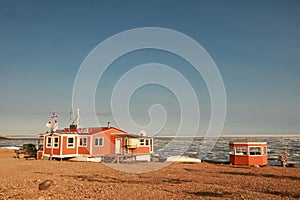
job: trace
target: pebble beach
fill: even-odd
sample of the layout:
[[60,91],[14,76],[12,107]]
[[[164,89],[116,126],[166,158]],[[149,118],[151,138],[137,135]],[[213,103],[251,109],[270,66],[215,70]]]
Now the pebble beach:
[[[0,165],[1,169],[0,174],[1,179],[0,186],[0,199],[125,199],[234,199],[300,199],[300,168],[284,168],[276,166],[256,167],[235,166],[205,163],[174,163],[167,165],[163,168],[146,173],[130,173],[114,169],[114,168],[101,163],[61,161],[38,160],[32,159],[27,160],[14,158],[14,151],[7,149],[0,149]],[[139,168],[139,163],[128,163],[126,164],[119,164],[123,168]],[[148,163],[140,163],[145,167],[151,167],[160,163],[146,162]],[[40,188],[43,183],[49,184],[44,188]]]

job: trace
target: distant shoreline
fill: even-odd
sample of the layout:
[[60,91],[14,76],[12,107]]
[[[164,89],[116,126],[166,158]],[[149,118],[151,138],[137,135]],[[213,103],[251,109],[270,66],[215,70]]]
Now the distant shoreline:
[[[222,135],[218,137],[212,136],[167,136],[169,135],[161,136],[152,136],[155,138],[192,138],[205,138],[203,137],[210,138],[224,138],[229,137],[227,138],[242,137],[248,138],[259,137],[300,137],[300,133],[299,135]],[[38,137],[38,135],[0,135],[0,139],[37,139]]]
[[28,139],[35,139],[39,137],[37,136],[33,136],[31,135],[32,136],[21,135],[23,136],[19,135],[10,135],[8,136],[0,135],[0,139],[25,139],[23,138]]

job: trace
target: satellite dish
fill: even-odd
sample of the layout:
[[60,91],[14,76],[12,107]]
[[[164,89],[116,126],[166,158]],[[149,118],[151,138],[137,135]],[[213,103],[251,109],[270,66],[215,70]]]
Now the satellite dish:
[[141,130],[140,132],[140,136],[146,136],[146,131],[145,130]]

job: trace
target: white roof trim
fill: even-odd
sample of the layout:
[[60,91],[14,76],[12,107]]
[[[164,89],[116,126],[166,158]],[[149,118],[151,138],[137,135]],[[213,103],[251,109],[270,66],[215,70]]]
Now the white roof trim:
[[228,144],[267,144],[267,142],[250,142],[244,141],[246,142],[240,141],[238,142],[231,142]]

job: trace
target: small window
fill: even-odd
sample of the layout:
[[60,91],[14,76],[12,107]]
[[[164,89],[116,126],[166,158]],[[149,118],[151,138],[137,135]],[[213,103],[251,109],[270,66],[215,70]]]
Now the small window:
[[250,155],[262,155],[261,148],[262,147],[250,147],[249,151],[250,149]]
[[103,138],[102,137],[100,138],[95,138],[95,141],[94,146],[103,146]]
[[47,137],[47,141],[46,146],[47,148],[51,148],[52,144],[52,138],[51,137]]
[[80,138],[80,146],[82,147],[86,147],[87,145],[87,139],[85,136],[84,138]]
[[68,137],[68,138],[67,142],[68,140],[67,144],[67,148],[74,148],[75,147],[74,138],[75,137]]
[[145,141],[145,145],[148,146],[149,146],[149,139],[146,139]]
[[145,144],[145,140],[144,139],[140,139],[140,146],[144,146]]
[[247,147],[245,146],[237,146],[236,149],[235,155],[247,155]]
[[152,154],[153,150],[153,139],[150,139],[150,151]]
[[54,137],[53,147],[56,148],[60,147],[59,146],[59,137]]
[[267,147],[266,146],[261,148],[262,152],[262,155],[267,155]]

